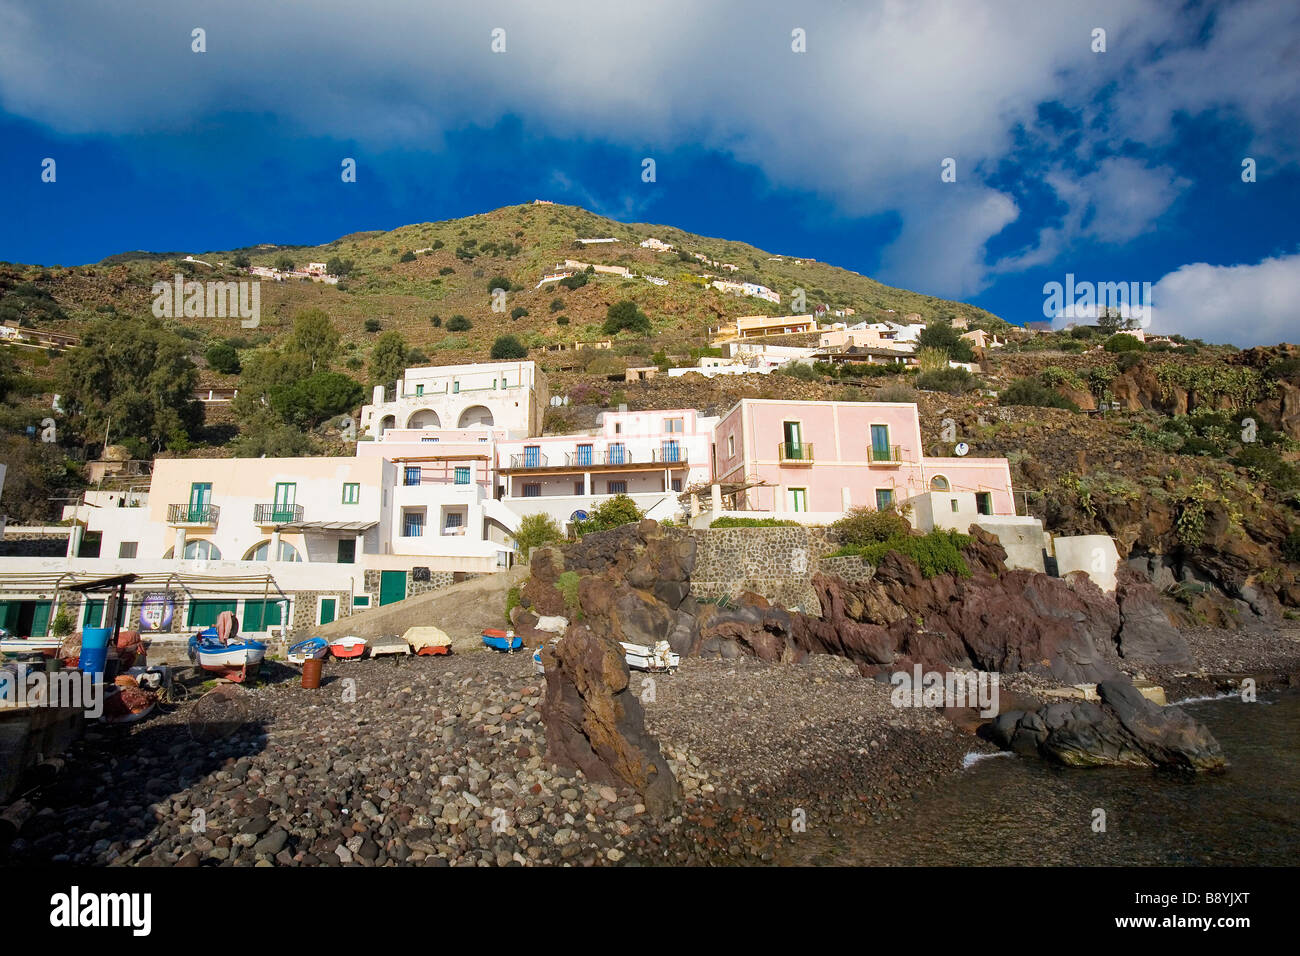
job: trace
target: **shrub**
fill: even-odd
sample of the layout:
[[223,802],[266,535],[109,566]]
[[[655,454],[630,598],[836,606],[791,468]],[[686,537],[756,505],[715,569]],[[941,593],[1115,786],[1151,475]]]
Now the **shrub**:
[[953,572],[962,577],[970,577],[970,570],[960,550],[969,544],[971,537],[954,532],[935,529],[927,534],[895,537],[881,542],[857,546],[849,545],[843,546],[831,556],[858,555],[869,564],[878,565],[887,553],[896,551],[910,558],[916,562],[925,578],[930,578],[942,573]]
[[589,279],[589,275],[585,272],[581,272],[560,280],[559,285],[567,289],[572,290],[580,288],[588,283]]
[[517,319],[529,315],[529,310],[522,306],[517,306],[510,313],[512,319]]
[[1116,353],[1146,351],[1146,345],[1134,336],[1124,333],[1116,333],[1107,339],[1103,347],[1107,352]]
[[723,516],[713,520],[708,527],[712,529],[743,528],[753,528],[799,526],[798,521],[770,518],[747,518]]
[[573,522],[573,530],[576,535],[581,536],[589,533],[607,530],[640,521],[645,515],[626,494],[617,494],[604,502],[592,511],[587,519]]
[[522,517],[519,523],[519,528],[513,537],[520,552],[526,556],[531,549],[558,542],[564,539],[561,529],[553,518],[543,512]]
[[952,360],[966,362],[974,360],[973,349],[969,341],[961,338],[962,333],[949,324],[938,322],[931,322],[917,335],[917,349],[933,348],[943,350]]
[[472,323],[464,316],[458,314],[449,319],[446,325],[447,330],[451,332],[463,332],[472,329]]
[[1011,406],[1016,405],[1065,409],[1072,411],[1079,411],[1077,404],[1059,394],[1039,381],[1033,379],[1023,378],[1014,381],[999,393],[998,401],[1000,406]]
[[510,291],[512,287],[511,280],[504,276],[498,275],[489,280],[488,287],[488,291],[491,292],[499,289],[505,291]]
[[580,577],[576,571],[566,571],[557,576],[555,584],[557,589],[565,599],[566,608],[571,610],[579,608],[579,597],[578,593]]
[[916,389],[906,384],[899,383],[886,386],[877,390],[874,397],[873,401],[892,403],[916,403],[919,397]]
[[963,368],[947,368],[942,370],[925,373],[918,376],[916,384],[919,389],[945,392],[951,394],[960,395],[977,388],[980,384],[978,378]]
[[206,350],[205,357],[209,366],[219,372],[227,374],[235,374],[239,372],[241,367],[236,349],[228,343],[219,342],[213,344]]
[[610,306],[607,310],[607,316],[602,328],[605,334],[616,334],[624,330],[628,330],[644,335],[649,335],[651,331],[650,319],[639,309],[636,303],[629,300],[624,300]]
[[444,276],[452,274],[456,271],[454,267],[446,266],[439,269],[439,275]]
[[556,324],[562,326],[566,326],[570,324],[570,318],[566,315],[559,315],[556,320]]
[[1120,372],[1126,372],[1138,365],[1142,363],[1143,357],[1141,351],[1129,351],[1120,354],[1117,360],[1117,370]]
[[512,609],[520,604],[520,587],[516,584],[508,590],[506,598],[505,611],[505,620],[508,626],[512,624],[510,616]]
[[403,263],[415,261],[416,257],[413,251],[409,250],[403,253],[399,260],[399,261]]
[[442,318],[438,315],[433,315],[430,320],[432,326],[436,328],[441,327],[442,323]]
[[563,299],[557,297],[551,301],[549,308],[552,313],[561,311],[564,307],[564,303]]
[[365,319],[364,326],[365,331],[369,333],[374,333],[380,331],[382,327],[380,321],[373,318]]
[[54,637],[62,638],[72,633],[75,625],[73,619],[66,606],[60,606],[59,610],[51,623],[51,632]]
[[879,510],[861,506],[851,509],[841,518],[831,525],[842,545],[860,547],[910,535],[911,527],[901,511],[897,509]]
[[1300,530],[1290,532],[1284,541],[1282,548],[1282,554],[1285,560],[1291,563],[1300,564]]
[[528,349],[515,335],[502,335],[495,340],[491,348],[490,357],[495,360],[523,359],[527,358]]

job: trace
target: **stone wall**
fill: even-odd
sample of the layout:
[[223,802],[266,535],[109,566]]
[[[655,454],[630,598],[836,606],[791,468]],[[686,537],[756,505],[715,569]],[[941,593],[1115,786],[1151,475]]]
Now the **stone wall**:
[[820,604],[811,585],[813,575],[819,571],[841,575],[851,580],[866,580],[873,570],[857,557],[827,558],[838,546],[831,532],[822,527],[769,527],[765,528],[695,529],[682,532],[695,538],[697,545],[696,564],[691,576],[691,594],[698,598],[734,597],[744,591],[751,591],[788,608],[798,607],[812,614],[820,614]]
[[67,553],[69,537],[68,531],[56,534],[33,532],[15,532],[11,530],[6,532],[0,542],[0,557],[63,557]]

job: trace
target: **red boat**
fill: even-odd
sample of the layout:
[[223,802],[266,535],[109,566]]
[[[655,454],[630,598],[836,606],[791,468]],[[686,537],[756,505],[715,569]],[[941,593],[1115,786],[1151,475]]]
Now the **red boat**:
[[353,636],[347,636],[335,639],[330,642],[330,652],[335,658],[346,659],[357,659],[363,657],[366,652],[368,645],[367,640]]
[[451,649],[446,645],[425,645],[416,650],[416,656],[448,655]]

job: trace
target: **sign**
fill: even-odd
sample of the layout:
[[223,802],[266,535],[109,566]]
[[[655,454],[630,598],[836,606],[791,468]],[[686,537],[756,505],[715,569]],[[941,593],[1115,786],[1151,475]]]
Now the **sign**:
[[955,454],[959,457],[963,457],[967,455],[970,449],[968,444],[965,442],[959,442],[954,449]]
[[412,580],[415,582],[429,582],[431,578],[430,568],[426,567],[412,567]]
[[175,614],[175,602],[170,592],[156,592],[145,594],[140,605],[140,632],[146,632],[169,631]]

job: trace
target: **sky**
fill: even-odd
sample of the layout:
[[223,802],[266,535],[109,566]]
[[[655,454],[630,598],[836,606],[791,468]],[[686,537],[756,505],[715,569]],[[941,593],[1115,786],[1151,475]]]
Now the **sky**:
[[[1245,346],[1300,340],[1300,8],[1296,0],[1088,0],[886,0],[659,0],[647,4],[584,0],[207,0],[133,0],[125,5],[66,0],[0,0],[0,260],[75,266],[133,249],[198,253],[262,243],[320,244],[349,233],[465,216],[538,198],[577,205],[622,221],[660,223],[852,269],[888,284],[973,303],[1014,322],[1071,319],[1047,300],[1049,283],[1150,283],[1141,322],[1150,330]],[[341,181],[343,159],[356,160],[356,182]]]

